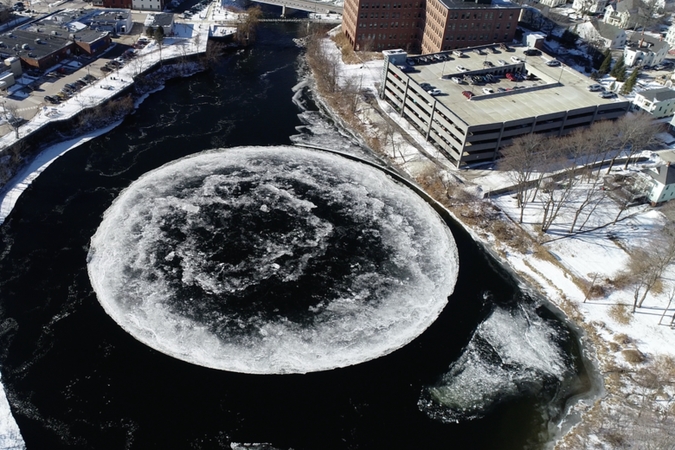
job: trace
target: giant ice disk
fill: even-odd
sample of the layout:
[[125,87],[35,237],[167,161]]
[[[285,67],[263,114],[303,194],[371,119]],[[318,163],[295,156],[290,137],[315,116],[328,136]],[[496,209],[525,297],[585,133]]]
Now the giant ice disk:
[[177,160],[144,175],[121,193],[107,212],[91,241],[88,264],[89,277],[103,308],[119,325],[138,340],[159,351],[185,361],[217,369],[256,374],[312,372],[353,365],[391,353],[416,338],[438,317],[454,288],[459,268],[456,246],[447,225],[426,201],[379,169],[331,153],[294,147],[245,147],[210,151]]

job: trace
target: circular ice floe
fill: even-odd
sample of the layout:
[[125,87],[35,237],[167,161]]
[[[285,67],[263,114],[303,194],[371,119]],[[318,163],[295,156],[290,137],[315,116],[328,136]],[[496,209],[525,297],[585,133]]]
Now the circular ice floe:
[[175,161],[146,174],[123,191],[106,213],[91,242],[88,264],[90,280],[104,309],[117,323],[138,340],[159,351],[191,363],[224,370],[256,374],[313,372],[356,364],[388,354],[416,338],[438,317],[454,288],[458,271],[457,250],[449,229],[433,209],[415,193],[375,168],[333,154],[291,147],[250,147],[207,152]]

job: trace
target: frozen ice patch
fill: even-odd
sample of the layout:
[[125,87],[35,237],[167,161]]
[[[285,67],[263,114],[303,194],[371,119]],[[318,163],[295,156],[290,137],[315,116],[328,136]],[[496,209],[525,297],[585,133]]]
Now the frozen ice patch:
[[549,382],[561,384],[570,369],[564,353],[557,343],[555,329],[526,305],[512,311],[497,307],[485,321],[479,325],[463,354],[454,362],[437,385],[424,389],[418,406],[431,417],[446,422],[453,422],[481,417],[494,406],[504,400],[525,392],[538,392]]
[[102,306],[122,327],[140,341],[171,356],[203,366],[246,373],[302,373],[352,365],[388,354],[416,338],[438,317],[453,290],[458,272],[457,249],[447,225],[423,199],[379,170],[330,153],[291,147],[253,147],[207,152],[176,161],[147,174],[127,188],[110,207],[91,242],[88,267],[89,276]]

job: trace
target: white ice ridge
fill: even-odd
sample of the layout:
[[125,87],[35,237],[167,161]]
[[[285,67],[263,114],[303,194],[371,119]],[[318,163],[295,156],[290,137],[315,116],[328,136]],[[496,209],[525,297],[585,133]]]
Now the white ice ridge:
[[527,306],[511,311],[497,307],[485,321],[479,326],[462,356],[452,364],[438,385],[428,388],[426,393],[420,401],[420,407],[432,416],[447,422],[452,422],[480,417],[498,402],[528,389],[538,390],[542,385],[545,377],[562,380],[568,369],[563,351],[555,342],[556,331]]
[[[185,361],[217,369],[257,374],[314,372],[352,365],[391,353],[416,338],[439,316],[455,286],[458,270],[457,248],[446,224],[426,201],[376,168],[331,153],[287,146],[222,149],[183,158],[146,174],[123,191],[108,210],[91,241],[88,265],[90,280],[104,309],[117,323],[138,340],[159,351]],[[260,286],[301,283],[309,267],[329,254],[342,225],[333,222],[332,211],[347,211],[351,222],[364,225],[364,232],[381,244],[386,263],[359,260],[332,288],[331,295],[308,307],[307,320],[273,313],[276,296],[266,291],[258,294],[272,305],[266,313],[232,317],[221,314],[220,304]],[[293,225],[251,233],[254,224],[269,217],[282,217]],[[230,247],[240,244],[246,240],[246,255],[239,257]],[[176,303],[196,307],[187,313],[176,310]],[[244,299],[243,306],[263,301],[257,297]],[[210,253],[213,246],[221,253]]]

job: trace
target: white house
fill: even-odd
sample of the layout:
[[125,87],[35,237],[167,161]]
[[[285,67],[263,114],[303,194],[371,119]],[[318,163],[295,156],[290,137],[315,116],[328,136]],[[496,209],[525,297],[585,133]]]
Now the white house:
[[603,11],[607,4],[607,0],[574,0],[572,7],[577,11],[582,14],[591,14],[598,13]]
[[551,7],[551,8],[564,5],[566,4],[566,0],[539,0],[538,3],[545,6]]
[[616,3],[612,2],[607,5],[603,20],[604,22],[624,29],[634,27],[637,22],[639,11],[639,0],[621,0]]
[[167,13],[150,13],[146,18],[144,25],[146,28],[151,27],[155,28],[162,27],[164,31],[164,36],[169,36],[173,34],[174,20],[174,15]]
[[151,11],[163,11],[165,4],[165,0],[132,0],[132,9],[136,10]]
[[666,43],[667,41],[671,48],[675,46],[675,23],[668,28],[668,29],[665,37]]
[[669,161],[668,163],[657,167],[654,169],[648,169],[644,172],[649,176],[649,184],[647,190],[648,191],[647,195],[651,203],[655,204],[671,200],[675,197],[675,166],[672,166]]
[[624,48],[627,41],[626,31],[621,28],[596,20],[592,20],[576,25],[576,33],[585,41],[593,44],[604,49],[608,48],[613,50]]
[[649,113],[655,118],[662,118],[675,114],[675,91],[669,88],[663,88],[649,89],[636,93],[633,103],[638,107]]
[[648,35],[644,35],[636,32],[631,34],[624,49],[624,62],[627,67],[639,66],[651,66],[659,64],[668,56],[669,47],[668,43],[663,40]]

